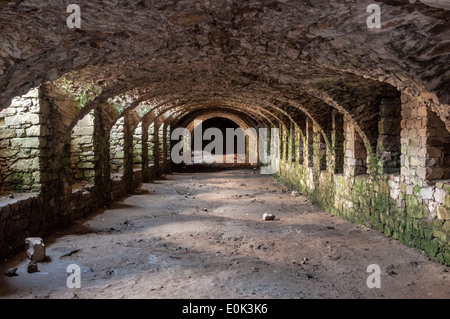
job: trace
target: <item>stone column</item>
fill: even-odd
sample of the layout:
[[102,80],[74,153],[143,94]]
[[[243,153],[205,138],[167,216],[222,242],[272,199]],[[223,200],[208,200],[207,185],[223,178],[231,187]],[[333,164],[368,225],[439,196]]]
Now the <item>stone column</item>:
[[297,145],[296,141],[297,133],[294,123],[295,122],[291,122],[291,126],[289,130],[289,163],[293,163],[296,161],[297,157]]
[[314,164],[314,158],[313,153],[314,153],[313,149],[314,145],[313,140],[314,135],[313,128],[313,123],[311,119],[310,118],[306,118],[306,146],[305,151],[306,149],[305,155],[307,160],[306,161],[307,167],[308,167],[312,168]]
[[148,140],[149,136],[148,131],[149,124],[147,119],[146,118],[143,120],[142,127],[142,176],[143,182],[149,182],[150,180],[149,169],[149,165],[148,144]]
[[285,128],[284,124],[280,122],[280,159],[283,163],[286,159],[285,152],[286,147]]
[[161,137],[162,139],[163,148],[162,157],[162,171],[164,174],[169,173],[169,167],[167,159],[168,155],[167,135],[167,125],[168,124],[164,123],[162,132],[163,136]]
[[107,126],[102,116],[102,113],[99,106],[94,112],[94,132],[93,136],[94,144],[95,176],[95,190],[96,196],[101,204],[108,204],[111,200],[112,183],[111,180],[110,153],[109,132],[104,129]]
[[401,156],[400,147],[401,113],[401,102],[399,98],[392,98],[384,98],[380,103],[378,131],[379,134],[377,142],[377,151],[380,156],[380,159],[383,173],[400,173],[400,154]]
[[303,137],[301,133],[300,128],[297,128],[296,133],[296,148],[297,160],[298,164],[303,165],[304,163],[304,142]]
[[127,192],[132,193],[133,191],[133,134],[131,124],[131,120],[128,113],[124,117],[124,144],[123,148],[124,154],[124,173],[123,178]]
[[416,184],[420,187],[427,185],[427,177],[426,161],[428,153],[427,146],[427,127],[428,121],[427,116],[428,112],[426,106],[420,105],[419,101],[415,100],[402,93],[402,103],[401,138],[401,180],[409,185],[407,194],[412,194],[412,189]]
[[332,148],[334,151],[334,157],[332,161],[333,165],[333,169],[335,174],[343,174],[344,170],[344,139],[345,141],[344,132],[344,120],[343,115],[336,110],[334,110],[332,116]]
[[154,121],[153,130],[153,148],[154,168],[154,177],[156,178],[160,173],[160,168],[161,170],[160,163],[160,140],[159,135],[160,123],[156,120]]
[[327,165],[326,162],[326,145],[324,142],[322,134],[319,127],[316,123],[314,123],[313,128],[313,165],[314,171],[319,172],[323,170],[326,170]]
[[60,134],[66,130],[63,123],[63,116],[54,105],[44,98],[40,98],[39,102],[43,121],[43,125],[47,128],[46,135],[42,137],[45,141],[44,145],[41,149],[41,161],[40,166],[46,169],[41,171],[41,179],[42,187],[41,192],[43,204],[45,202],[40,220],[41,230],[54,226],[58,223],[69,224],[71,221],[71,198],[72,190],[71,186],[72,178],[71,162],[70,141],[70,134],[62,144],[57,143]]
[[344,173],[347,177],[351,177],[362,174],[365,174],[367,169],[366,163],[367,159],[367,153],[362,139],[355,129],[354,124],[344,118],[345,141],[344,146],[345,151],[344,168]]

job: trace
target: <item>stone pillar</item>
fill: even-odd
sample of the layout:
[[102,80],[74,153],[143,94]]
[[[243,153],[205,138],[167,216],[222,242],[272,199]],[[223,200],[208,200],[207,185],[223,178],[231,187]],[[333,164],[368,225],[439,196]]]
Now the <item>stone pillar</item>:
[[303,165],[304,163],[304,141],[303,136],[300,131],[300,128],[297,128],[296,136],[296,140],[297,158],[299,160],[297,160],[300,165]]
[[109,132],[104,129],[106,126],[102,117],[102,113],[99,107],[94,110],[94,132],[93,137],[94,141],[95,175],[95,194],[101,204],[107,204],[112,200],[111,196],[112,188],[111,176],[110,159],[110,153]]
[[343,174],[344,170],[344,156],[345,158],[344,149],[344,139],[345,141],[344,132],[344,120],[343,115],[336,110],[334,110],[332,116],[332,148],[334,151],[334,157],[332,161],[333,165],[334,173],[337,174]]
[[287,142],[286,141],[286,129],[284,124],[282,123],[280,123],[280,158],[282,162],[286,161],[286,146]]
[[450,150],[450,134],[446,129],[444,124],[437,115],[430,110],[426,105],[404,94],[402,95],[401,148],[401,169],[402,181],[408,184],[421,186],[428,186],[430,181],[450,178],[449,156]]
[[367,153],[362,139],[355,129],[354,124],[344,118],[345,141],[344,146],[345,151],[344,168],[344,174],[348,177],[352,177],[358,175],[365,174],[367,170],[366,161],[367,163]]
[[400,147],[401,113],[401,102],[399,98],[384,98],[380,103],[379,118],[378,130],[379,134],[377,142],[377,151],[380,156],[380,159],[383,173],[400,173],[400,154],[401,156]]
[[133,191],[133,134],[131,125],[131,121],[128,112],[124,117],[124,144],[123,148],[124,154],[124,173],[123,178],[127,192],[132,193]]
[[160,123],[156,120],[152,123],[154,123],[153,128],[153,151],[154,165],[155,179],[160,173],[160,140],[159,135]]
[[326,143],[325,145],[324,139],[319,127],[316,123],[314,123],[313,128],[313,163],[314,171],[320,172],[318,171],[326,170],[327,165],[326,156]]
[[143,182],[149,182],[150,180],[149,167],[149,158],[148,149],[149,151],[148,142],[149,137],[148,130],[149,124],[147,119],[145,117],[142,124],[142,176]]
[[162,171],[164,174],[169,173],[169,163],[167,159],[168,155],[167,135],[167,124],[165,123],[163,124],[162,135],[162,146],[163,144],[162,151]]
[[305,154],[307,161],[306,160],[307,166],[308,167],[313,167],[314,163],[314,143],[313,136],[314,138],[313,124],[312,120],[310,118],[306,118],[306,145],[305,150],[306,150]]
[[427,182],[426,158],[428,153],[427,148],[427,111],[426,106],[422,105],[417,101],[402,93],[402,106],[401,115],[402,113],[401,128],[401,180],[409,185],[407,194],[412,194],[412,189],[416,184],[420,187],[424,186]]
[[293,122],[291,120],[290,124],[289,135],[289,151],[288,155],[289,163],[294,163],[296,160],[296,132],[295,127]]
[[70,134],[62,144],[56,143],[61,133],[66,131],[63,120],[63,115],[58,112],[58,108],[46,99],[40,98],[39,102],[42,115],[43,123],[47,129],[47,134],[41,137],[45,139],[44,147],[41,150],[41,167],[46,168],[41,173],[42,193],[43,209],[40,221],[41,231],[60,223],[67,224],[72,220],[70,216],[72,211],[71,204],[71,198],[72,190],[71,186],[72,178],[71,162],[70,143]]

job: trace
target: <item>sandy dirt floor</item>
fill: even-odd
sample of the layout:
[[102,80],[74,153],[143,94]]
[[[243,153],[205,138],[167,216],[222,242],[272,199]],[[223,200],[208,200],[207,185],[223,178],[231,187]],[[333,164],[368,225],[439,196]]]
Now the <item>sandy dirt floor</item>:
[[[232,171],[174,174],[154,183],[141,185],[143,191],[75,223],[71,228],[54,232],[53,236],[45,238],[48,260],[38,264],[40,272],[29,274],[26,270],[29,261],[24,252],[0,263],[0,298],[233,298],[450,298],[449,267],[429,261],[427,257],[380,233],[320,211],[303,196],[293,197],[290,191],[269,176],[260,174],[254,170],[234,170]],[[69,289],[66,284],[68,264],[78,264],[81,268],[81,289]],[[381,288],[367,288],[367,266],[377,263],[381,270]],[[2,274],[10,267],[18,267],[17,277],[8,277]],[[276,216],[275,221],[262,221],[263,213],[270,213]]]

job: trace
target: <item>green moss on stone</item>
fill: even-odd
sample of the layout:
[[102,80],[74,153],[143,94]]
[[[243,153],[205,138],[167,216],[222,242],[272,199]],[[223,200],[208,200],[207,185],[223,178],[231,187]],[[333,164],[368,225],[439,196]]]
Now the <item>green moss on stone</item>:
[[433,257],[436,256],[439,251],[439,244],[437,240],[433,240],[429,241],[426,241],[422,248]]
[[443,258],[445,262],[449,265],[450,265],[450,246],[446,246],[446,248],[444,252],[443,253]]
[[443,223],[442,229],[443,231],[450,234],[450,221],[447,221]]
[[446,233],[443,232],[435,229],[433,231],[433,236],[437,238],[442,242],[446,242],[447,241],[447,237]]
[[450,209],[450,194],[447,194],[445,197],[445,207],[448,209]]

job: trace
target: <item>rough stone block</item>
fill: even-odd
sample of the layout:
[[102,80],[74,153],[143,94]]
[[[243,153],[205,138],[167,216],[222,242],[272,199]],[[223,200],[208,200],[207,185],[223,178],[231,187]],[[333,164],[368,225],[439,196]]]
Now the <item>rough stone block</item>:
[[433,230],[433,236],[437,238],[443,242],[446,242],[447,240],[447,236],[444,232],[437,230]]
[[42,238],[35,237],[31,237],[26,239],[25,242],[28,256],[31,260],[39,262],[44,260],[46,258],[45,251],[45,246],[43,241]]
[[428,156],[433,157],[437,157],[437,158],[441,157],[442,153],[442,152],[439,148],[431,146],[429,147],[427,147],[427,152]]
[[426,168],[426,178],[429,180],[438,180],[443,178],[445,172],[445,168],[435,167],[433,168]]
[[442,229],[443,231],[449,234],[450,234],[450,221],[447,221],[443,224]]
[[449,212],[446,207],[445,207],[441,205],[438,210],[437,215],[439,220],[446,220],[450,219],[450,215]]
[[16,130],[14,129],[1,129],[0,132],[0,139],[5,139],[12,138],[16,137]]
[[443,189],[440,188],[436,188],[434,194],[434,200],[437,202],[442,204],[445,203],[445,199],[446,193]]
[[36,114],[29,113],[27,114],[23,114],[19,116],[12,117],[8,117],[4,120],[7,126],[12,126],[26,124],[30,124],[34,125],[42,123],[41,122],[40,115]]
[[415,156],[411,156],[409,162],[410,166],[417,167],[425,166],[424,165],[424,160],[422,158]]
[[424,199],[432,199],[433,197],[433,188],[431,187],[427,188],[422,188],[420,191],[420,196]]
[[274,218],[276,217],[272,214],[265,213],[263,216],[263,220],[268,221],[276,219]]
[[21,159],[17,161],[12,165],[11,164],[11,169],[18,172],[26,172],[35,171],[39,169],[39,158],[35,157],[36,158],[26,159]]
[[26,136],[31,137],[36,137],[41,136],[41,126],[38,125],[34,125],[29,128],[26,129]]
[[26,138],[15,138],[11,140],[11,147],[16,148],[39,148],[40,142],[39,143],[39,138],[35,137],[30,137]]

